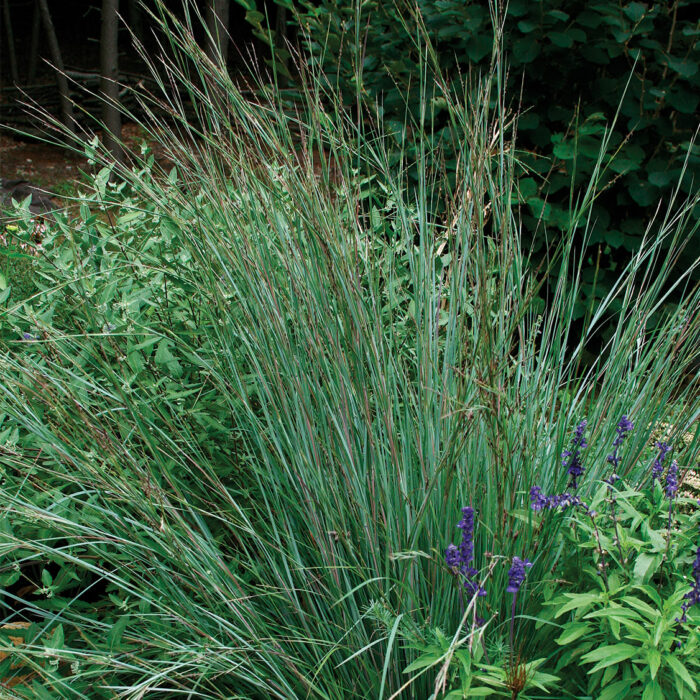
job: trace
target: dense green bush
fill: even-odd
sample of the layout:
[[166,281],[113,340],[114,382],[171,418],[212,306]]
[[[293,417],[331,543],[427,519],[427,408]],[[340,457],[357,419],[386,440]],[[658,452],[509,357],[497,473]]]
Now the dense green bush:
[[[463,76],[489,67],[494,47],[494,25],[501,25],[508,70],[502,79],[513,110],[524,111],[518,122],[518,194],[527,250],[535,243],[535,259],[539,261],[548,247],[570,233],[572,194],[588,181],[595,169],[605,128],[620,111],[610,137],[610,161],[592,210],[587,265],[575,316],[582,317],[593,300],[604,298],[622,267],[641,244],[646,224],[680,181],[681,191],[688,195],[700,177],[700,152],[694,144],[683,176],[685,155],[696,130],[700,89],[700,32],[693,0],[665,3],[510,0],[501,14],[485,1],[444,0],[343,2],[298,0],[294,5],[304,45],[342,95],[347,106],[353,108],[359,93],[363,107],[382,117],[387,131],[394,133],[394,159],[403,151],[413,160],[422,137],[442,149],[432,155],[454,174],[458,154],[446,132],[453,128],[448,107],[433,79],[438,71],[458,96]],[[432,43],[430,51],[421,48],[420,35]],[[259,24],[262,15],[253,12],[249,15]]]

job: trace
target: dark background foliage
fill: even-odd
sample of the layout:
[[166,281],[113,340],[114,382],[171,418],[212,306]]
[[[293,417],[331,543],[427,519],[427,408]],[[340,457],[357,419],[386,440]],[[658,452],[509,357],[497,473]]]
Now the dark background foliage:
[[[536,258],[570,230],[569,206],[572,189],[584,186],[594,170],[605,126],[619,113],[610,141],[610,154],[616,154],[604,177],[605,189],[594,205],[589,245],[590,265],[577,315],[583,315],[590,302],[606,294],[615,275],[637,249],[660,201],[667,199],[678,184],[689,145],[697,126],[700,86],[697,5],[690,0],[662,3],[574,2],[510,0],[503,20],[508,69],[506,84],[514,110],[523,109],[518,125],[518,141],[523,166],[519,186],[526,244],[535,246]],[[395,128],[397,147],[412,148],[416,133],[404,128],[407,110],[416,124],[419,99],[409,99],[421,90],[419,54],[405,19],[412,3],[368,1],[357,15],[351,3],[336,0],[302,1],[295,3],[303,25],[309,28],[306,44],[330,77],[335,75],[350,107],[358,89],[376,98],[385,124]],[[494,31],[488,3],[459,0],[419,0],[418,6],[445,77],[456,85],[470,70],[486,67],[491,59]],[[694,145],[680,187],[684,196],[696,188],[700,164],[700,149]],[[445,147],[449,139],[441,139],[441,128],[447,129],[439,102],[433,102],[433,118],[426,126],[431,138]],[[361,54],[353,47],[356,31],[362,38]],[[686,248],[691,259],[695,245]]]

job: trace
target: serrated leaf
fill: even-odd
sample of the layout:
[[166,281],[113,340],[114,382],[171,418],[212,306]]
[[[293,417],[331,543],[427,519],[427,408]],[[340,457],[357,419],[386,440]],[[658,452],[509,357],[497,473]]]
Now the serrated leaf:
[[129,614],[125,614],[120,616],[117,622],[112,627],[107,637],[107,644],[110,651],[118,650],[124,632],[129,621]]
[[46,640],[45,647],[46,649],[55,650],[61,650],[64,646],[64,632],[62,624],[59,624],[54,630],[50,637]]
[[170,351],[170,341],[166,339],[162,339],[158,345],[154,360],[157,365],[166,367],[171,374],[176,377],[180,377],[183,372],[182,368],[178,360],[174,357]]
[[555,145],[553,149],[553,152],[556,157],[562,160],[573,160],[576,154],[574,146],[568,142],[563,142]]

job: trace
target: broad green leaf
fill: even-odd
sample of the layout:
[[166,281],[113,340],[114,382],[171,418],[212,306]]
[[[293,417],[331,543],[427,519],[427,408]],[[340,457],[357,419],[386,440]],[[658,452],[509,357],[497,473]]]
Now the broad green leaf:
[[685,78],[693,77],[698,71],[698,65],[696,62],[685,59],[680,59],[670,56],[667,57],[667,62],[670,69],[679,74]]
[[652,679],[655,679],[661,662],[661,655],[658,649],[654,648],[647,649],[647,661],[649,665],[650,674]]
[[616,664],[633,657],[638,653],[638,648],[625,643],[602,646],[582,656],[583,661],[589,663],[598,662],[592,669],[588,670],[587,674],[591,674],[612,664]]
[[631,19],[635,23],[640,21],[644,16],[648,8],[645,4],[637,2],[632,2],[624,6],[623,11],[625,15]]
[[697,686],[684,664],[680,660],[676,655],[671,652],[664,654],[663,661],[670,666],[676,676],[678,676],[693,692],[697,692]]
[[118,650],[120,645],[123,634],[129,621],[129,614],[123,614],[112,627],[107,637],[107,643],[110,651]]
[[621,698],[625,698],[632,685],[632,680],[621,680],[608,686],[603,689],[598,697],[598,700],[618,700]]
[[666,700],[663,692],[657,680],[653,680],[651,683],[647,683],[642,696],[642,700]]
[[162,339],[159,344],[154,359],[157,365],[166,367],[171,374],[176,377],[180,377],[183,372],[182,367],[177,359],[172,354],[170,351],[170,341],[166,339]]
[[573,44],[573,37],[567,32],[556,32],[552,31],[547,34],[547,36],[552,43],[556,46],[563,48],[570,48]]
[[[468,689],[465,694],[468,697],[492,697],[494,692],[493,688],[491,688],[484,686],[476,686]],[[463,698],[462,691],[456,691],[460,693],[456,698]]]
[[414,671],[422,669],[434,665],[440,661],[444,654],[442,652],[436,651],[423,654],[417,659],[406,667],[402,673],[411,673]]
[[633,619],[634,620],[642,620],[641,616],[636,612],[622,607],[607,607],[603,609],[590,612],[583,616],[584,619],[605,618],[611,618],[621,620]]
[[555,640],[558,645],[566,645],[586,634],[588,632],[594,628],[588,623],[575,622],[566,626],[565,631]]
[[566,596],[572,598],[565,604],[556,610],[554,617],[556,618],[572,610],[584,610],[591,606],[593,603],[601,600],[601,593],[586,593],[584,594],[565,594]]
[[47,640],[45,644],[46,649],[55,650],[60,650],[64,648],[64,632],[62,624],[59,624],[54,630],[50,636]]
[[635,580],[639,583],[646,583],[649,579],[656,571],[660,562],[660,557],[644,553],[640,553],[636,559],[633,573]]

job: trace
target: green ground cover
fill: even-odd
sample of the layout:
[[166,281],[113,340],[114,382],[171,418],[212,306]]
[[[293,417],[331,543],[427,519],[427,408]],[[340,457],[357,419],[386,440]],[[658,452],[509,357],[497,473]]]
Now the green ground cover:
[[[78,197],[76,214],[58,214],[30,263],[35,290],[28,296],[9,285],[0,295],[0,504],[0,679],[19,698],[278,698],[519,697],[693,698],[697,695],[700,575],[697,503],[677,486],[697,457],[700,290],[677,262],[695,228],[698,197],[675,192],[648,225],[643,245],[598,305],[576,321],[585,256],[569,234],[543,267],[529,265],[513,187],[517,161],[513,116],[504,108],[502,56],[495,52],[490,71],[464,85],[460,96],[444,89],[457,171],[428,168],[430,142],[393,163],[382,126],[355,121],[315,76],[302,72],[304,101],[290,114],[277,90],[262,84],[257,100],[246,99],[226,74],[204,57],[187,27],[165,15],[172,56],[160,96],[145,96],[143,126],[177,167],[163,172],[145,147],[115,181],[96,141],[84,146],[100,172]],[[604,137],[598,164],[570,204],[568,231],[585,238],[609,143]],[[15,236],[28,241],[33,223],[18,211]],[[188,118],[172,84],[197,107],[198,119]],[[613,330],[601,349],[596,331],[604,324]],[[418,187],[408,186],[407,171],[419,172]],[[554,281],[551,295],[539,296],[546,278]]]

